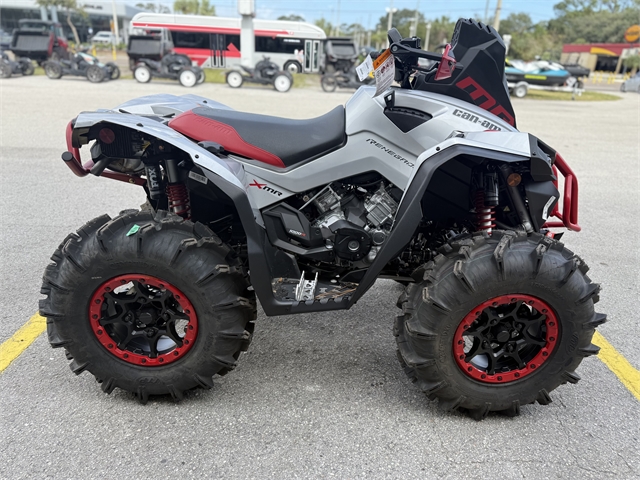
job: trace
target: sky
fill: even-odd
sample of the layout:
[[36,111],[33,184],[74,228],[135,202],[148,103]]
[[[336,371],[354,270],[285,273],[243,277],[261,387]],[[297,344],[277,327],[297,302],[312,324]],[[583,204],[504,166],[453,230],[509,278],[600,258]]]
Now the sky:
[[[445,15],[451,18],[470,17],[484,18],[487,0],[394,0],[306,0],[255,0],[257,13],[256,18],[275,19],[281,15],[296,14],[303,16],[305,20],[312,23],[317,19],[324,18],[335,24],[339,14],[339,23],[360,23],[366,28],[373,28],[381,16],[386,15],[385,9],[392,3],[394,8],[419,9],[428,20]],[[505,18],[511,13],[527,12],[535,23],[554,17],[553,6],[561,0],[503,0],[501,18]],[[217,16],[237,17],[237,0],[210,0],[211,5],[215,5]],[[490,17],[496,8],[497,0],[489,0]],[[154,0],[169,5],[173,5],[172,0]],[[146,2],[151,0],[128,0],[129,3]]]

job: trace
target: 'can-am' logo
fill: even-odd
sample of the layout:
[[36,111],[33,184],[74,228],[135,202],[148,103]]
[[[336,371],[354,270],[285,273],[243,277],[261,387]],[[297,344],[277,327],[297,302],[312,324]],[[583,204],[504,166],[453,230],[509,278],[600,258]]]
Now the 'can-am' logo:
[[249,187],[256,187],[261,190],[263,190],[274,195],[281,196],[282,196],[282,192],[281,192],[270,187],[267,184],[259,183],[254,178],[253,183],[249,184]]

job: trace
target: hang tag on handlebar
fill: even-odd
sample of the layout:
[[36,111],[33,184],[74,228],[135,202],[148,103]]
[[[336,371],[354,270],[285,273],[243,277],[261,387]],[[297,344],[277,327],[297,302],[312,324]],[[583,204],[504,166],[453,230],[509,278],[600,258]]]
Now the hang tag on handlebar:
[[365,80],[374,69],[373,65],[373,61],[370,55],[367,55],[366,59],[361,64],[356,67],[356,71],[358,75],[358,77],[361,82]]
[[374,75],[376,82],[376,90],[374,97],[383,93],[393,83],[395,75],[395,60],[389,49],[387,49],[375,59],[373,63],[374,71]]

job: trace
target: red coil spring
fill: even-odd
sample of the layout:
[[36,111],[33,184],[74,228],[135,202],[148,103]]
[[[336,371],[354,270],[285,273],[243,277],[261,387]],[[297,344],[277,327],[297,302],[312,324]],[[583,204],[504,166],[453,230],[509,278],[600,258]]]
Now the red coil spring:
[[172,185],[167,185],[166,193],[168,198],[169,209],[174,213],[188,220],[191,218],[191,210],[189,192],[184,184],[174,184]]
[[476,220],[476,226],[479,231],[486,230],[489,234],[495,226],[495,206],[485,206],[484,197],[484,193],[481,189],[476,192],[475,204]]

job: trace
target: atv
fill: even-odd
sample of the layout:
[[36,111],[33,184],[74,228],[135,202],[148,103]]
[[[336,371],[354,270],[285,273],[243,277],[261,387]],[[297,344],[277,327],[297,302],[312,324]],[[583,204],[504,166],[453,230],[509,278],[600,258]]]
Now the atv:
[[357,89],[363,85],[368,85],[374,83],[374,79],[370,77],[365,78],[363,82],[359,80],[356,73],[355,67],[353,67],[346,72],[337,71],[333,73],[326,73],[321,76],[321,86],[324,92],[334,92],[338,88],[346,88]]
[[203,83],[205,79],[205,73],[200,67],[194,66],[187,55],[171,53],[166,55],[159,61],[146,58],[142,58],[138,60],[133,70],[134,78],[141,83],[147,83],[151,81],[152,77],[173,79],[179,81],[184,87],[192,87],[197,84]]
[[9,78],[14,74],[20,74],[26,76],[33,75],[35,69],[32,62],[29,58],[23,57],[18,58],[17,61],[12,61],[4,51],[0,50],[0,78]]
[[[106,394],[118,388],[134,393],[143,404],[153,395],[170,395],[177,401],[192,387],[212,388],[214,376],[229,373],[252,340],[258,299],[266,316],[351,309],[380,277],[407,284],[397,303],[402,310],[393,327],[401,367],[424,393],[448,411],[463,410],[480,420],[492,411],[516,416],[525,404],[551,402],[551,392],[562,384],[579,382],[576,370],[584,358],[599,352],[591,342],[596,327],[607,319],[593,310],[601,289],[588,276],[586,263],[559,241],[558,227],[578,231],[578,179],[560,154],[535,136],[518,131],[504,76],[505,45],[495,29],[473,20],[458,20],[451,44],[442,55],[422,50],[419,37],[402,39],[396,29],[388,31],[398,87],[389,87],[376,97],[374,86],[362,86],[347,103],[311,120],[294,120],[237,111],[215,101],[196,96],[153,95],[132,100],[109,110],[81,113],[68,124],[63,162],[78,176],[95,175],[142,187],[146,197],[141,209],[96,217],[63,240],[44,272],[40,314],[46,318],[49,343],[66,350],[73,373],[92,372]],[[419,57],[435,61],[433,69],[420,67]],[[89,144],[90,159],[79,151]]]
[[112,62],[105,64],[101,63],[97,57],[84,52],[79,52],[72,56],[70,60],[58,60],[60,61],[51,60],[44,62],[43,67],[48,78],[53,79],[59,79],[64,75],[78,76],[85,77],[92,83],[99,83],[105,80],[117,80],[120,76],[120,71],[118,66]]
[[271,85],[279,92],[287,92],[291,87],[293,83],[293,77],[289,71],[280,70],[279,66],[270,60],[269,57],[263,56],[263,59],[256,64],[255,68],[250,68],[242,66],[230,71],[226,75],[226,82],[231,88],[240,88],[244,82],[266,85]]

